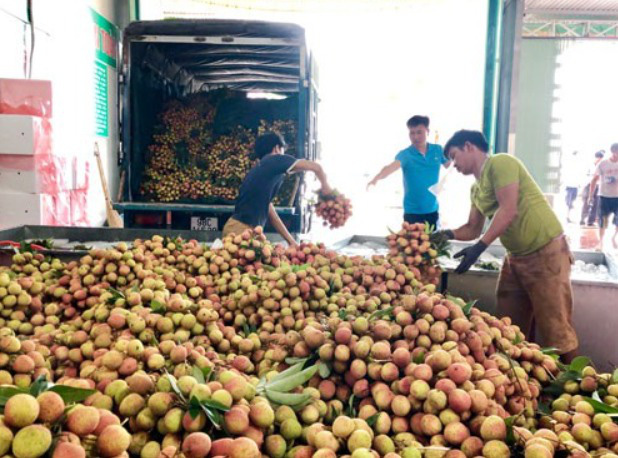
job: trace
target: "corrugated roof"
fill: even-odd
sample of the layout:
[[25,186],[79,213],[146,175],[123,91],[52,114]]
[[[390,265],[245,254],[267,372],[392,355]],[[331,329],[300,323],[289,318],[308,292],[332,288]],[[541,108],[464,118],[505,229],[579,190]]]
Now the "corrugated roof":
[[531,14],[544,13],[567,14],[575,14],[614,15],[618,14],[618,0],[525,0],[525,8],[526,12]]

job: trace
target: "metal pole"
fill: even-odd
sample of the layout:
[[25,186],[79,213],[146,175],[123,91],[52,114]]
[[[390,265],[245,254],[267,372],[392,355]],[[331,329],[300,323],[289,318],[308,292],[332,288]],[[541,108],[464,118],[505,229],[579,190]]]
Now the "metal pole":
[[[517,102],[513,96],[517,93],[516,86],[519,80],[518,73],[522,23],[523,25],[523,0],[506,0],[504,7],[502,22],[503,26],[502,35],[498,96],[495,137],[495,152],[512,152],[509,147],[510,139],[510,133],[514,131],[515,116],[513,112]],[[514,142],[510,142],[512,147]]]
[[502,14],[502,0],[488,0],[488,18],[486,48],[486,57],[484,91],[483,128],[484,134],[488,140],[490,147],[490,151],[493,151],[495,140],[495,125],[497,105],[498,73],[501,28]]

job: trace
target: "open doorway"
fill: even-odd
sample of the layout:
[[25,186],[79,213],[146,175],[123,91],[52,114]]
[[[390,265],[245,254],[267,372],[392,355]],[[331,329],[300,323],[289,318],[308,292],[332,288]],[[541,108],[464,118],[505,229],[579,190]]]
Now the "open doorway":
[[[570,233],[580,233],[580,241],[589,246],[599,243],[597,230],[600,220],[599,195],[590,195],[590,185],[598,163],[611,157],[610,146],[618,141],[618,87],[615,82],[618,75],[618,40],[575,40],[568,43],[557,58],[556,79],[556,86],[553,111],[561,146],[560,177],[560,200],[563,204],[561,215]],[[610,241],[615,229],[615,221],[610,217],[604,248],[609,249],[615,248]]]

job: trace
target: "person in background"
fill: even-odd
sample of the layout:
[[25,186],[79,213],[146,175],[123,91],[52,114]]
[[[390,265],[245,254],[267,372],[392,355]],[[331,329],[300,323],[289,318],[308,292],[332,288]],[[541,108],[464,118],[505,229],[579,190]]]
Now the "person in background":
[[248,173],[241,185],[235,207],[234,214],[226,223],[223,230],[223,236],[233,233],[240,234],[246,229],[265,225],[268,219],[275,229],[290,245],[295,246],[295,241],[281,220],[271,202],[279,190],[286,174],[307,171],[314,173],[320,182],[322,194],[328,195],[332,193],[326,176],[320,164],[312,161],[300,159],[284,154],[285,143],[280,134],[269,132],[260,136],[256,139],[254,151],[259,161]]
[[618,143],[614,143],[610,148],[611,154],[609,158],[600,161],[597,166],[594,176],[590,185],[589,194],[591,197],[597,184],[600,180],[599,193],[599,206],[600,214],[599,237],[599,244],[598,249],[602,249],[605,232],[609,222],[609,218],[613,213],[613,221],[615,228],[615,232],[612,239],[614,248],[618,248],[618,243],[617,239],[618,235]]
[[[440,231],[434,234],[434,239],[478,240],[475,244],[454,255],[462,260],[454,272],[461,274],[465,272],[473,265],[492,242],[499,238],[507,253],[503,263],[497,288],[497,316],[510,317],[526,336],[534,338],[535,323],[539,330],[542,344],[557,348],[567,363],[577,355],[578,341],[572,322],[573,301],[570,274],[573,259],[561,224],[539,187],[521,161],[508,154],[488,155],[488,142],[480,131],[460,130],[445,144],[444,151],[459,172],[465,175],[474,175],[476,181],[471,190],[471,209],[468,222],[457,229]],[[488,229],[483,233],[486,218],[492,219]]]
[[571,223],[571,212],[574,205],[573,205],[577,198],[579,188],[581,181],[581,164],[577,164],[578,156],[578,151],[573,151],[572,155],[566,158],[562,165],[563,180],[565,187],[565,200],[567,208],[567,222]]
[[590,193],[590,186],[595,173],[596,168],[598,164],[604,157],[605,151],[602,150],[595,153],[594,158],[594,163],[592,167],[588,169],[587,177],[587,181],[582,190],[582,209],[580,221],[581,226],[587,225],[590,226],[594,226],[597,220],[598,214],[599,199],[598,192],[598,184],[594,186],[594,191],[592,195]]
[[429,131],[429,118],[425,116],[415,115],[408,120],[406,124],[408,129],[411,145],[399,152],[396,156],[394,161],[387,165],[368,183],[367,188],[376,184],[396,171],[401,168],[403,173],[404,197],[404,221],[411,223],[422,223],[426,222],[435,227],[439,224],[439,211],[437,197],[428,189],[438,182],[441,165],[448,167],[449,163],[444,156],[440,145],[426,142]]

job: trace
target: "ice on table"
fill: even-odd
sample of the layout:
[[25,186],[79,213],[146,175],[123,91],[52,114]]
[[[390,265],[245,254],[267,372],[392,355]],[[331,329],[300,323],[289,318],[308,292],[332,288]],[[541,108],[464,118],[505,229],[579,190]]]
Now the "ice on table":
[[389,249],[382,244],[372,241],[368,241],[363,243],[355,242],[348,245],[337,251],[343,255],[352,256],[361,256],[369,258],[374,255],[386,255]]
[[590,263],[586,263],[581,260],[576,260],[571,269],[571,277],[576,279],[600,281],[618,282],[617,278],[612,277],[606,265],[598,265]]
[[[571,278],[578,280],[598,281],[603,282],[618,282],[618,278],[612,276],[607,266],[603,264],[599,265],[591,263],[586,263],[581,260],[577,260],[572,267],[571,272]],[[460,261],[452,257],[455,251],[451,251],[451,257],[440,257],[439,262],[442,267],[448,269],[455,269],[458,265]],[[492,262],[501,267],[502,265],[502,259],[494,256],[489,253],[483,253],[479,261],[486,262]],[[472,270],[480,271],[485,270],[473,265]]]

